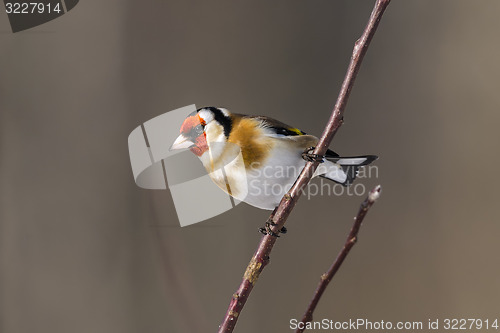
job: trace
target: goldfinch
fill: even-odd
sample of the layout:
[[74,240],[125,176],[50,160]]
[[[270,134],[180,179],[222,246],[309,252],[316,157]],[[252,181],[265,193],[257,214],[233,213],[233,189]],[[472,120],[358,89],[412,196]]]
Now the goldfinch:
[[[204,107],[190,114],[184,121],[180,129],[180,134],[170,148],[171,150],[180,149],[190,149],[200,160],[214,182],[224,191],[236,199],[262,209],[271,210],[275,209],[283,196],[291,187],[307,162],[303,157],[305,153],[318,142],[318,138],[281,122],[265,116],[255,116],[232,113],[225,108],[211,107]],[[345,186],[350,185],[357,175],[358,167],[369,164],[378,158],[370,155],[351,157],[341,157],[333,151],[328,150],[323,161],[313,175],[330,179]]]

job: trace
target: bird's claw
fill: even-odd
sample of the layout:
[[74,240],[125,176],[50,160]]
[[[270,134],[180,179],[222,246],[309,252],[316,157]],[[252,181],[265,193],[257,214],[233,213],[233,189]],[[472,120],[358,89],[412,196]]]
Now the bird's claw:
[[[280,237],[279,234],[272,231],[271,227],[278,225],[271,221],[267,221],[264,228],[259,228],[259,232],[265,235],[268,235],[279,238]],[[287,229],[284,227],[283,226],[280,230],[280,233],[286,234],[287,233]]]
[[313,154],[315,147],[310,147],[305,150],[304,151],[301,155],[303,159],[309,162],[316,162],[323,163],[324,161],[324,156],[317,154]]

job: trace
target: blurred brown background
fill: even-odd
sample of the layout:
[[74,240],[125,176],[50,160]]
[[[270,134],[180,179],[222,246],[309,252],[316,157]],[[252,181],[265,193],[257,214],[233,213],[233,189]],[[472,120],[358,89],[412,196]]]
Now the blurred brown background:
[[[0,15],[0,332],[10,333],[39,332],[215,332],[260,238],[257,231],[269,214],[244,204],[207,222],[180,229],[169,192],[142,190],[134,184],[129,162],[126,136],[139,124],[155,116],[188,104],[223,106],[240,113],[265,114],[297,126],[309,133],[320,134],[334,103],[356,38],[360,35],[375,1],[87,1],[61,18],[25,32],[11,34],[4,11]],[[383,184],[383,196],[366,218],[359,241],[322,300],[314,318],[425,321],[429,318],[498,318],[500,308],[498,207],[500,118],[498,16],[500,4],[497,0],[392,1],[367,54],[346,111],[345,123],[331,146],[341,154],[378,154],[379,179],[362,180],[367,187]],[[300,201],[288,223],[289,234],[280,239],[238,323],[236,332],[289,332],[289,319],[301,317],[318,281],[340,249],[362,197],[323,197]]]

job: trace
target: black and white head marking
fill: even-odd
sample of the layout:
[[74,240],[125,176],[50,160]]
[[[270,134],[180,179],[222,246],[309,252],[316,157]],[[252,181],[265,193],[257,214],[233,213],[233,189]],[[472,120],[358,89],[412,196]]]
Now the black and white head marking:
[[231,132],[232,126],[232,120],[230,114],[227,110],[223,108],[209,107],[204,107],[197,110],[200,116],[204,119],[207,124],[213,120],[217,121],[223,127],[224,131],[224,135],[228,138]]

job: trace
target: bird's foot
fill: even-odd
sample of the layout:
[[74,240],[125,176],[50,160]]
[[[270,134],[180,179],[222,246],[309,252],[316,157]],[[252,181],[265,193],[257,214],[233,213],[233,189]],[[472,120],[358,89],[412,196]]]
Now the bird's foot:
[[[280,237],[279,234],[272,231],[271,227],[278,225],[271,220],[268,220],[263,228],[259,228],[259,232],[265,235],[268,235],[279,238]],[[287,229],[284,227],[283,226],[280,230],[280,233],[285,234],[287,233]]]
[[324,161],[324,156],[317,154],[313,154],[315,147],[310,147],[305,150],[304,151],[301,155],[303,159],[309,162],[316,162],[323,163]]

